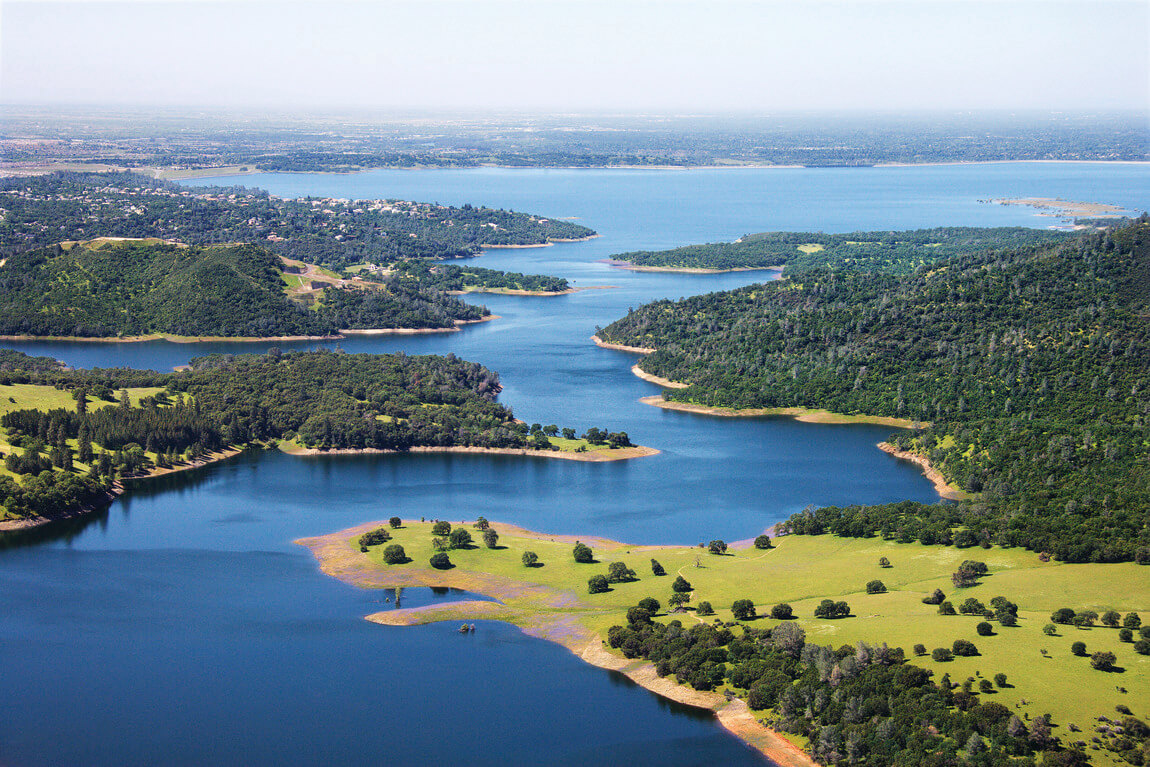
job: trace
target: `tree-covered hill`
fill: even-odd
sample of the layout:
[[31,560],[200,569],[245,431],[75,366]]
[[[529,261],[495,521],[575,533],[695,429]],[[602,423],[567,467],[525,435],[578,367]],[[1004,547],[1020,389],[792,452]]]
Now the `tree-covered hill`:
[[671,268],[738,269],[786,266],[785,274],[823,267],[854,271],[881,271],[899,274],[909,273],[921,266],[962,254],[1061,241],[1071,236],[1068,232],[1017,227],[983,228],[961,227],[941,227],[921,230],[828,234],[817,232],[769,232],[746,235],[734,242],[693,245],[662,251],[638,251],[619,254],[612,258],[635,266]]
[[450,328],[459,320],[476,320],[488,314],[487,309],[469,305],[440,292],[397,283],[372,290],[328,287],[314,310],[286,297],[280,257],[265,248],[253,245],[206,247],[132,241],[119,243],[67,244],[13,254],[0,269],[0,335],[105,337],[147,335],[157,333],[193,336],[265,337],[307,335],[330,335],[342,329],[401,328]]
[[43,176],[0,179],[0,255],[69,240],[85,240],[101,237],[160,238],[200,245],[239,242],[259,242],[285,256],[340,267],[362,262],[385,263],[404,258],[458,258],[476,255],[484,246],[533,245],[594,235],[594,231],[572,222],[516,212],[465,205],[461,207],[395,200],[347,200],[327,198],[281,199],[260,190],[241,187],[187,187],[130,173],[81,173],[62,172]]
[[[642,307],[597,333],[604,341],[658,349],[639,363],[645,372],[690,384],[688,388],[665,392],[666,399],[724,407],[805,407],[934,421],[926,431],[900,433],[893,442],[927,457],[952,482],[980,495],[979,500],[938,511],[903,505],[837,511],[836,532],[895,535],[948,543],[958,525],[973,531],[974,540],[1024,546],[1072,561],[1150,560],[1150,480],[1148,437],[1150,350],[1146,333],[1150,282],[1150,223],[1144,218],[1122,230],[1081,236],[1065,243],[960,255],[904,275],[814,268],[782,281]],[[795,531],[822,531],[830,526],[809,518],[792,520]]]

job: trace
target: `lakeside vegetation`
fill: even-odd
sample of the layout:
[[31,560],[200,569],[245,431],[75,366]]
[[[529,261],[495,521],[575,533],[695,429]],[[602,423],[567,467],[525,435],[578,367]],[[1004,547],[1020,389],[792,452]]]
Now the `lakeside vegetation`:
[[176,467],[218,452],[247,445],[269,445],[283,439],[314,451],[405,450],[428,447],[517,449],[547,454],[631,448],[629,435],[592,426],[579,436],[574,428],[523,423],[494,399],[500,388],[498,374],[455,357],[349,354],[327,351],[209,356],[192,359],[190,370],[170,374],[124,369],[67,370],[54,361],[7,350],[0,357],[0,391],[10,398],[0,408],[0,428],[6,471],[0,478],[0,500],[7,518],[54,517],[105,502],[116,480]]
[[1150,353],[1145,324],[1150,282],[1150,223],[1144,218],[1117,231],[1085,234],[1063,243],[956,256],[900,275],[826,268],[812,269],[777,282],[641,307],[596,334],[606,342],[658,349],[638,363],[644,372],[689,385],[663,393],[668,401],[738,409],[806,407],[933,422],[923,431],[898,433],[889,440],[898,448],[926,457],[950,483],[977,496],[976,500],[945,506],[904,505],[823,510],[795,515],[786,523],[793,532],[892,537],[936,544],[1020,546],[1071,562],[1150,561],[1150,473],[1147,469],[1146,381],[1150,379]]
[[613,260],[622,261],[638,267],[656,267],[672,269],[710,269],[719,270],[754,269],[785,266],[784,276],[792,276],[799,272],[820,268],[862,272],[880,271],[895,274],[910,274],[922,266],[959,255],[1063,241],[1073,236],[1066,232],[1018,227],[983,228],[967,227],[941,227],[930,229],[891,232],[856,232],[844,234],[827,234],[819,232],[768,232],[745,235],[734,242],[691,245],[667,250],[626,252],[613,256]]
[[[1149,754],[1150,644],[1138,645],[1142,622],[1150,623],[1150,592],[1137,564],[1073,565],[1044,561],[1032,553],[998,546],[973,552],[872,538],[821,536],[760,537],[751,548],[730,547],[720,540],[696,546],[643,546],[535,533],[494,522],[391,521],[385,540],[364,544],[359,537],[377,527],[372,525],[300,542],[312,549],[327,572],[354,583],[377,588],[423,585],[457,587],[495,598],[497,603],[466,602],[376,613],[370,620],[401,625],[486,618],[508,621],[597,662],[595,648],[607,645],[633,677],[656,689],[664,679],[713,697],[680,698],[721,710],[727,693],[745,701],[766,725],[788,734],[821,764],[1087,764],[1137,764]],[[493,528],[495,546],[477,541]],[[449,540],[459,530],[477,542]],[[635,666],[648,660],[650,674]]]
[[433,264],[423,260],[408,260],[391,264],[390,274],[402,280],[410,281],[423,288],[446,292],[516,292],[550,294],[562,293],[571,289],[568,281],[563,278],[545,275],[527,275],[478,267],[449,264]]
[[365,262],[383,263],[412,258],[448,259],[475,256],[486,246],[543,245],[551,241],[591,237],[595,232],[576,223],[517,212],[465,205],[459,207],[395,200],[351,200],[312,197],[296,200],[281,199],[261,190],[241,187],[187,187],[133,173],[92,173],[60,172],[42,176],[0,179],[0,256],[70,240],[86,240],[98,237],[158,238],[200,245],[258,241],[280,255],[339,268]]
[[376,289],[321,283],[319,299],[311,307],[284,294],[292,286],[280,257],[257,245],[187,246],[151,241],[98,241],[66,244],[10,255],[0,274],[0,335],[102,337],[162,334],[226,337],[330,336],[344,329],[409,328],[452,328],[459,322],[476,321],[490,314],[485,307],[468,305],[439,291],[405,283],[391,283]]

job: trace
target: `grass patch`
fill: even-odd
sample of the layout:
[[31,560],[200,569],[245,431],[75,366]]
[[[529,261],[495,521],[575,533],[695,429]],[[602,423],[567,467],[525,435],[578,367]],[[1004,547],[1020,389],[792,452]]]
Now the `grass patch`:
[[[666,607],[677,572],[694,586],[692,604],[709,600],[721,621],[732,621],[730,606],[735,599],[750,598],[761,616],[780,601],[789,603],[811,642],[836,646],[864,641],[904,647],[911,663],[949,675],[955,683],[1006,673],[1010,687],[980,696],[1032,717],[1050,712],[1065,742],[1083,737],[1064,729],[1071,722],[1089,731],[1096,715],[1113,715],[1117,704],[1125,704],[1145,714],[1143,701],[1150,700],[1150,657],[1135,654],[1131,644],[1119,642],[1117,629],[1060,627],[1059,637],[1047,637],[1041,631],[1056,608],[1135,611],[1150,623],[1150,570],[1134,564],[1066,564],[1041,562],[1035,554],[1019,549],[965,549],[828,536],[786,536],[771,550],[732,549],[727,556],[716,556],[697,546],[638,546],[587,538],[598,564],[578,564],[572,558],[573,539],[513,529],[496,523],[501,549],[451,550],[452,583],[482,593],[500,583],[501,619],[524,626],[543,614],[560,614],[603,636],[609,626],[625,622],[625,610],[650,595]],[[936,608],[920,600],[939,587],[955,605],[970,595],[986,603],[999,594],[1020,605],[1018,628],[995,626],[995,636],[979,637],[975,627],[982,617],[940,616]],[[392,534],[413,561],[400,567],[382,564],[382,545],[363,555],[380,569],[378,581],[415,574],[430,586],[445,575],[430,568],[431,544],[430,523],[410,522]],[[586,581],[615,561],[623,561],[638,574],[638,581],[612,584],[611,592],[589,595]],[[950,647],[957,638],[975,643],[981,655],[944,662],[913,656],[912,646]],[[949,577],[966,558],[986,562],[990,571],[976,587],[954,589]],[[1089,659],[1071,655],[1070,644],[1085,641],[1088,654],[1102,649],[1115,653],[1123,674],[1092,670]],[[823,598],[848,601],[853,617],[834,620],[813,619],[814,606]],[[867,595],[864,584],[876,577],[885,583],[888,593]],[[427,619],[467,620],[467,608],[463,607]],[[535,551],[544,567],[527,568],[521,562],[523,551]],[[650,559],[661,562],[668,575],[657,577],[650,574]],[[753,625],[766,628],[778,622],[760,618]],[[678,617],[686,623],[698,620],[693,611]],[[892,567],[879,567],[880,556],[890,560]]]

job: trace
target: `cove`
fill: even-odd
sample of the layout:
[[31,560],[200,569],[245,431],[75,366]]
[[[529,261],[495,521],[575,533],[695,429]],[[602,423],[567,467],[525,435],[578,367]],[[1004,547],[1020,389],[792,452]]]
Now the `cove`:
[[[524,420],[621,429],[663,453],[614,465],[472,455],[295,457],[274,453],[247,453],[219,465],[135,487],[101,516],[31,534],[7,536],[0,554],[0,761],[9,764],[239,764],[402,763],[756,764],[762,761],[704,715],[668,702],[509,626],[486,622],[466,637],[449,625],[396,629],[368,624],[361,616],[387,608],[388,594],[357,590],[324,576],[292,540],[391,516],[486,517],[544,531],[670,543],[747,538],[804,506],[936,498],[919,471],[876,450],[887,427],[802,424],[786,418],[726,419],[658,410],[637,401],[660,390],[629,373],[634,355],[596,348],[588,339],[596,329],[646,301],[732,288],[770,277],[769,273],[682,275],[627,272],[600,262],[616,252],[724,239],[769,228],[847,230],[962,224],[1046,225],[1026,209],[979,204],[990,197],[1047,196],[1135,205],[1148,197],[1147,173],[1135,166],[1017,164],[923,168],[730,171],[381,171],[350,176],[274,175],[237,179],[279,194],[390,197],[489,205],[577,218],[603,235],[594,241],[484,254],[480,265],[568,277],[576,285],[611,284],[618,288],[554,297],[468,296],[504,318],[443,336],[366,337],[321,344],[355,351],[456,354],[501,372],[505,388],[501,396]],[[124,365],[165,370],[203,353],[261,351],[271,344],[150,344],[19,343],[12,347],[86,367]],[[404,594],[404,607],[470,596],[413,588]]]

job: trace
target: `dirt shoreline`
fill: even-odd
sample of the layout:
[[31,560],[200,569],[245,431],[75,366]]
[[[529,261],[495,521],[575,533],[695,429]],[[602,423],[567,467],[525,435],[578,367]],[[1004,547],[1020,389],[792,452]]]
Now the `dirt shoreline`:
[[181,336],[169,334],[153,334],[141,336],[93,337],[59,336],[7,335],[0,335],[0,341],[45,341],[111,343],[136,343],[162,340],[175,343],[234,342],[242,343],[314,341],[335,340],[360,335],[408,335],[459,332],[461,326],[501,319],[499,315],[492,314],[477,320],[455,320],[455,327],[443,328],[391,328],[369,329],[343,329],[336,335],[313,336],[238,337],[220,336]]
[[634,265],[627,261],[606,260],[605,262],[616,268],[639,272],[653,272],[695,274],[716,274],[738,272],[763,271],[774,271],[782,273],[784,266],[754,267],[741,267],[722,269],[695,267],[669,267]]
[[575,238],[549,238],[545,243],[519,244],[480,244],[480,252],[488,250],[511,249],[520,249],[550,247],[556,243],[582,242],[597,238],[601,236],[597,233],[585,237]]
[[[40,516],[0,521],[0,532],[34,528],[59,521],[78,518],[107,508],[110,503],[125,492],[125,485],[118,479],[107,492],[107,502],[100,506],[65,510],[59,514],[48,517]],[[242,452],[243,448],[230,448],[212,453],[208,457],[202,458],[169,468],[153,468],[148,474],[127,478],[131,480],[144,480],[199,468],[226,460]]]
[[656,352],[655,348],[629,346],[605,342],[596,335],[592,335],[591,340],[598,346],[603,348],[645,355]]
[[631,373],[644,380],[666,388],[677,389],[688,388],[688,384],[674,381],[662,377],[647,373],[639,368],[638,364],[631,366]]
[[806,423],[841,424],[861,423],[888,426],[895,428],[916,429],[925,428],[930,423],[882,416],[848,415],[820,409],[799,407],[777,408],[758,408],[736,409],[721,407],[714,407],[664,400],[661,395],[652,395],[638,400],[644,404],[671,410],[723,417],[736,417],[789,416]]
[[582,453],[525,449],[521,448],[491,448],[468,446],[416,446],[402,451],[370,448],[321,450],[313,448],[303,448],[280,446],[282,451],[291,455],[305,456],[324,455],[348,455],[365,454],[390,455],[408,453],[442,453],[508,455],[549,458],[587,462],[608,462],[657,455],[661,452],[654,448],[644,446],[590,451]]
[[485,294],[542,297],[568,295],[583,291],[594,290],[617,289],[619,286],[609,285],[600,286],[572,287],[561,291],[534,291],[515,289],[491,288],[481,288],[466,290],[459,290],[445,291],[451,295]]
[[927,458],[898,448],[890,443],[883,442],[876,444],[878,448],[898,459],[909,461],[920,467],[925,477],[932,482],[936,491],[942,498],[950,500],[962,500],[970,497],[958,488],[948,483],[941,473],[934,467]]
[[[351,544],[360,535],[385,523],[372,522],[328,535],[295,540],[296,544],[309,548],[323,573],[360,588],[388,588],[398,586],[443,586],[460,588],[500,600],[496,603],[475,600],[407,609],[396,609],[370,614],[364,619],[381,625],[409,626],[456,619],[461,610],[474,619],[503,620],[519,627],[526,634],[559,644],[589,664],[620,673],[659,696],[690,706],[711,711],[723,727],[782,767],[818,767],[810,757],[779,734],[762,725],[742,700],[729,701],[719,693],[698,691],[657,674],[654,665],[646,661],[625,659],[609,652],[601,638],[578,623],[574,616],[561,613],[575,596],[553,588],[518,583],[499,576],[473,573],[459,574],[452,571],[382,572]],[[530,614],[502,603],[505,599],[526,597],[550,609]],[[555,538],[501,523],[493,523],[516,534],[548,539]]]

